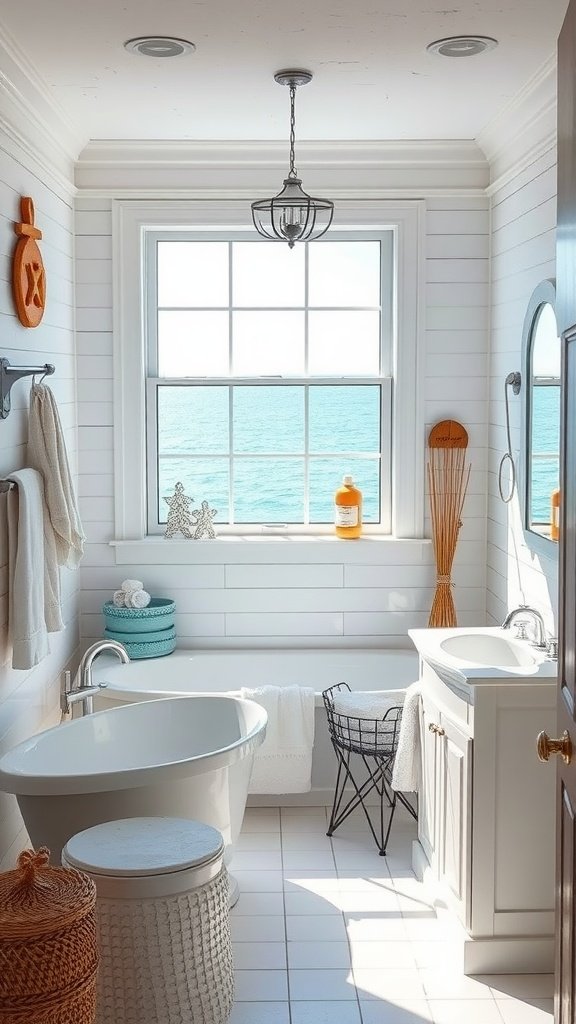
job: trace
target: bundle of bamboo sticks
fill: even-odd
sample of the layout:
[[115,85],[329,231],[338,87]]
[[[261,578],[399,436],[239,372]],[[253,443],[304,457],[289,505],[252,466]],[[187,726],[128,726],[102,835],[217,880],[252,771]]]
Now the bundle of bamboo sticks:
[[443,420],[433,427],[428,437],[429,459],[427,467],[432,527],[432,537],[437,571],[436,588],[428,623],[429,627],[452,627],[458,625],[452,593],[451,573],[460,529],[462,525],[461,517],[470,475],[470,464],[466,465],[466,451],[468,444],[468,433],[461,424],[453,420]]

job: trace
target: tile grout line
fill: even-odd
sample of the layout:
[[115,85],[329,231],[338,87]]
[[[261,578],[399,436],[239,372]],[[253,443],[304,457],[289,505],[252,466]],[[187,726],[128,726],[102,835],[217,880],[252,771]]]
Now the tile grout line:
[[286,959],[286,977],[288,1004],[288,1016],[289,1024],[292,1024],[292,1015],[290,985],[290,976],[288,950],[288,941],[286,911],[286,896],[284,866],[284,844],[282,808],[279,806],[278,811],[279,818],[280,838],[281,869],[282,879],[282,895]]
[[[342,912],[342,917],[344,921],[346,940],[348,947],[350,962],[350,971],[354,987],[358,1011],[359,1021],[363,1024],[363,1016],[358,989],[356,984],[352,946],[346,919],[344,912]],[[330,836],[330,844],[334,861],[335,868],[339,891],[341,891],[340,886],[340,875],[335,855],[333,840],[333,836]],[[326,828],[329,824],[328,812],[328,808],[325,808],[326,818]]]

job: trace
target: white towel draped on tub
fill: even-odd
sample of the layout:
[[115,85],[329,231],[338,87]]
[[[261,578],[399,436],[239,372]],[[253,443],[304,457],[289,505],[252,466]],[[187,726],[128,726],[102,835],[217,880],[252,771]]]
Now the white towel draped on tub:
[[33,385],[30,392],[29,430],[27,456],[28,465],[39,472],[43,478],[46,504],[54,533],[58,564],[73,568],[78,565],[83,553],[84,536],[69,466],[63,432],[54,396],[50,388],[44,385]]
[[256,688],[242,688],[241,696],[259,704],[268,712],[268,723],[265,741],[255,753],[249,792],[260,794],[285,794],[307,792],[311,789],[311,773],[314,730],[315,693],[313,689],[296,686],[279,687],[270,685]]
[[7,506],[9,577],[9,631],[13,649],[12,666],[18,669],[28,669],[39,663],[49,652],[47,633],[63,629],[59,596],[59,579],[54,536],[45,508],[42,479],[34,469],[24,469],[11,474],[7,479],[17,485],[6,494]]
[[415,792],[419,789],[420,763],[421,758],[420,751],[419,712],[421,696],[421,682],[417,681],[407,688],[405,697],[397,751],[394,763],[392,778],[392,787],[396,790],[410,793]]

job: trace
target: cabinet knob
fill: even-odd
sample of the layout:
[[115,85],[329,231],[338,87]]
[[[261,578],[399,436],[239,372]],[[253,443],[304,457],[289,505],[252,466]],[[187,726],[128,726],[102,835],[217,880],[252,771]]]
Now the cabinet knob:
[[434,733],[441,736],[445,735],[445,731],[439,724],[431,722],[428,727],[430,732]]
[[566,764],[571,764],[573,749],[571,738],[566,729],[560,739],[551,739],[545,731],[540,732],[537,738],[537,747],[538,757],[541,762],[547,762],[552,754],[560,754]]

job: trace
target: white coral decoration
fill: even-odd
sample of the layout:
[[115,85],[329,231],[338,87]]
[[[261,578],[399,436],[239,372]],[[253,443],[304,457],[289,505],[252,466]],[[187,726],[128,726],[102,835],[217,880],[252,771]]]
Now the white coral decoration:
[[142,589],[134,591],[126,595],[126,603],[127,607],[138,608],[138,609],[147,607],[149,605],[151,598],[149,593]]
[[113,597],[113,602],[114,606],[119,607],[126,607],[125,595],[126,596],[123,590],[119,590],[114,592]]
[[121,586],[121,590],[126,594],[142,590],[144,585],[142,581],[130,579],[127,579],[122,582]]

